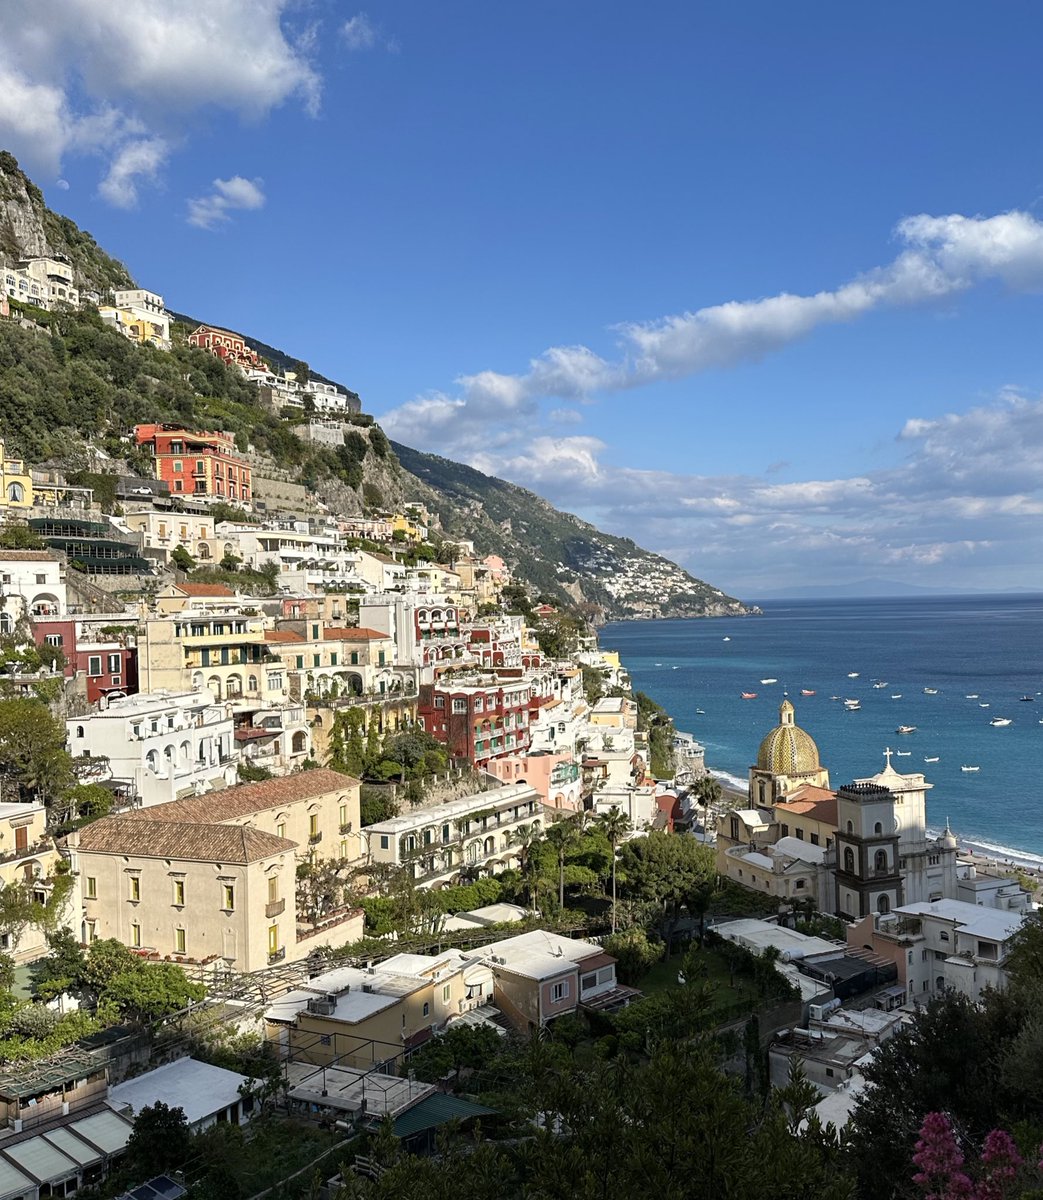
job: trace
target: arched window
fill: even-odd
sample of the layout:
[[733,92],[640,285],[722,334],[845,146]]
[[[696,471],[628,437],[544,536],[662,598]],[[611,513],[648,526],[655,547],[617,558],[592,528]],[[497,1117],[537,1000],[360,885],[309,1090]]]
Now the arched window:
[[154,748],[146,754],[146,764],[149,770],[154,773],[158,773],[159,765],[159,758],[158,753]]
[[878,872],[886,871],[888,869],[887,852],[881,849],[876,851],[874,858],[874,869]]
[[846,873],[854,874],[855,868],[855,858],[853,850],[847,847],[844,852],[844,869]]
[[292,735],[292,749],[294,753],[300,753],[306,751],[307,747],[307,735],[302,731],[298,731]]
[[8,501],[12,503],[20,503],[24,501],[24,489],[23,485],[17,482],[13,482],[8,485],[7,492]]
[[85,735],[84,727],[81,725],[76,726],[76,737],[82,739]]
[[881,822],[876,822],[874,826],[874,832],[877,836],[882,834],[882,826]]
[[853,833],[853,823],[849,820],[846,824],[846,832],[850,834]]
[[187,740],[180,743],[180,762],[183,764],[189,764],[191,757],[191,748],[190,744]]
[[890,910],[890,898],[885,894],[878,898],[877,907],[879,914],[887,914]]
[[0,634],[9,634],[13,632],[14,628],[14,619],[10,613],[4,612],[0,612]]
[[258,689],[258,677],[255,675],[250,675],[248,679],[248,688],[250,692],[256,692]]

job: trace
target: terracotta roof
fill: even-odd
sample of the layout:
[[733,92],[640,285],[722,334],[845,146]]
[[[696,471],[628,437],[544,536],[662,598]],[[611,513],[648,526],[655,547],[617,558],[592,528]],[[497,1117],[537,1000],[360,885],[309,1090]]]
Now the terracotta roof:
[[198,583],[184,582],[173,585],[180,591],[188,596],[209,597],[235,598],[236,593],[223,584],[217,583]]
[[296,851],[296,842],[245,826],[109,817],[92,823],[79,832],[79,848],[81,852],[102,853],[223,863],[249,863],[268,858],[276,854]]
[[285,630],[266,630],[264,634],[264,638],[265,642],[300,643],[305,642],[305,638],[300,634],[293,631]]
[[836,827],[837,823],[837,808],[836,793],[827,788],[806,784],[793,791],[784,801],[777,802],[774,807],[776,814],[780,812],[784,815],[805,816],[817,821]]
[[233,821],[260,811],[275,809],[297,802],[358,786],[358,780],[329,769],[321,768],[257,783],[239,785],[205,795],[167,802],[127,814],[126,819],[171,822],[216,822]]
[[357,641],[387,640],[392,635],[364,627],[332,627],[324,629],[324,640]]
[[38,550],[0,550],[0,561],[42,561],[57,562],[56,554],[46,551]]

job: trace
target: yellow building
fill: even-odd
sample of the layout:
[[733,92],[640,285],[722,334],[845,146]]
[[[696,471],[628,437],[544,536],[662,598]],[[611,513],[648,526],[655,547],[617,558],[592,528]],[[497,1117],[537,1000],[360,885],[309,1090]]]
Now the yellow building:
[[[1,803],[0,808],[0,888],[29,885],[35,900],[45,904],[51,900],[57,867],[62,857],[46,833],[46,811],[44,806],[21,803]],[[0,928],[0,953],[10,955],[16,963],[29,962],[47,953],[45,932],[35,925],[29,924],[18,930]],[[63,922],[76,917],[75,906],[71,901],[61,915]]]
[[32,477],[25,465],[24,460],[12,458],[7,455],[4,440],[0,438],[0,510],[8,509],[23,510],[31,508],[34,502],[34,487]]

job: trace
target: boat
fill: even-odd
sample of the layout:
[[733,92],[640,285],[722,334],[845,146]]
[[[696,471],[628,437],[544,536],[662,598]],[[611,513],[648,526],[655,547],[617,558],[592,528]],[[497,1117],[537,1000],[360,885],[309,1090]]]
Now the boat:
[[1021,702],[1034,702],[1035,697],[1030,695],[1025,695],[1019,698]]
[[980,771],[980,767],[976,765],[961,765],[961,772],[972,773]]
[[730,642],[731,638],[728,636],[724,636],[722,640],[725,642]]
[[901,757],[907,756],[911,756],[912,752],[908,751],[896,751],[895,754]]
[[840,697],[836,695],[834,695],[830,697],[831,702],[832,701],[837,701],[841,698]]
[[850,711],[855,711],[861,709],[861,702],[857,699],[844,699],[844,708]]
[[933,757],[925,757],[924,760],[925,763],[937,763],[939,760],[939,756],[935,756]]
[[810,696],[814,696],[816,693],[814,689],[801,689],[800,694],[805,697]]
[[777,683],[779,681],[775,678],[765,678],[760,680],[761,685],[769,685]]
[[989,702],[981,702],[980,704],[979,702],[979,707],[984,708],[989,708],[990,706]]
[[872,684],[873,688],[878,689],[882,689],[888,686],[887,681],[880,681]]
[[1012,723],[1012,719],[999,717],[995,717],[990,720],[989,725],[996,727],[1003,727],[1008,726]]
[[900,694],[892,694],[891,697],[892,700],[898,700],[902,698],[902,694],[898,693]]
[[902,735],[910,734],[916,731],[917,727],[906,725],[899,725],[895,732]]
[[931,688],[925,687],[923,690],[924,694],[933,695],[938,694],[938,689]]
[[741,692],[741,699],[752,699],[757,697],[757,693],[753,693]]
[[966,694],[965,698],[970,699],[979,699],[979,693],[973,693],[971,694]]
[[705,715],[705,710],[704,710],[700,708],[696,709],[696,714],[699,715]]
[[848,674],[848,678],[854,679],[859,677],[859,672],[852,672]]

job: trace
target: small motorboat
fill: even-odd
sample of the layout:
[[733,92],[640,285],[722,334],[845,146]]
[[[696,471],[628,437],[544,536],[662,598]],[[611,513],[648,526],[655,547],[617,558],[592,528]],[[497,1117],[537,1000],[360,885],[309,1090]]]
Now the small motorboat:
[[980,767],[976,765],[961,765],[961,771],[967,773],[974,773],[979,771]]
[[904,735],[914,733],[918,727],[907,725],[899,725],[896,730],[896,734]]
[[1011,718],[995,717],[989,721],[990,726],[997,727],[1006,727],[1013,723]]
[[1021,702],[1035,702],[1035,697],[1030,695],[1025,695],[1019,698]]
[[899,700],[902,698],[902,694],[892,694],[891,697],[892,700]]
[[990,707],[990,703],[988,702],[983,702],[979,703],[979,708],[988,708]]
[[757,693],[753,693],[741,692],[741,699],[753,699],[757,697]]
[[896,751],[895,754],[900,757],[911,756],[912,752],[908,751]]
[[801,689],[800,694],[802,696],[814,696],[816,693],[814,689]]
[[854,679],[859,677],[859,672],[852,672],[848,674],[848,678]]
[[933,757],[925,757],[924,760],[925,763],[935,763],[939,762],[939,756],[935,756]]
[[730,642],[731,638],[729,636],[725,636],[721,639],[725,642]]
[[846,710],[851,711],[857,711],[861,709],[861,702],[857,699],[845,699],[843,703]]
[[924,694],[930,695],[934,695],[938,694],[938,689],[931,688],[925,687],[923,690]]
[[973,693],[971,694],[966,694],[965,698],[970,699],[979,699],[979,693]]
[[765,678],[760,680],[761,685],[769,685],[777,683],[779,681],[775,678]]
[[705,715],[705,710],[701,709],[702,708],[697,708],[696,710],[696,714],[699,715]]
[[878,681],[880,682],[873,683],[872,687],[876,689],[882,689],[888,686],[887,681]]

